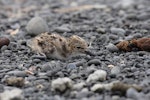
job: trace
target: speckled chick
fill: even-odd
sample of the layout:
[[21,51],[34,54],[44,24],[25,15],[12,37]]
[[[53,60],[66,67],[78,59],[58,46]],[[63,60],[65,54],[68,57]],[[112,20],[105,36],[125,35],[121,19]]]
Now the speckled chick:
[[74,55],[81,53],[85,53],[87,49],[88,46],[86,41],[80,37],[76,35],[74,35],[68,38],[66,38],[57,34],[51,34],[45,33],[41,33],[41,34],[32,39],[27,41],[27,44],[35,53],[43,55],[47,57],[48,58],[60,59],[64,60],[72,56],[73,55]]

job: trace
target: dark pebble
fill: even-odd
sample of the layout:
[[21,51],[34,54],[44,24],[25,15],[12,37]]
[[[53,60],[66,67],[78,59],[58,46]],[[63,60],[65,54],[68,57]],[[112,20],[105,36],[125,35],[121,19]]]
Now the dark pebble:
[[0,93],[4,92],[4,87],[1,83],[0,86]]
[[96,65],[101,65],[101,61],[98,59],[93,59],[87,62],[87,63],[89,66],[93,64]]
[[33,63],[40,63],[42,61],[39,59],[33,59]]
[[45,56],[35,55],[30,58],[35,59],[45,60],[47,58]]

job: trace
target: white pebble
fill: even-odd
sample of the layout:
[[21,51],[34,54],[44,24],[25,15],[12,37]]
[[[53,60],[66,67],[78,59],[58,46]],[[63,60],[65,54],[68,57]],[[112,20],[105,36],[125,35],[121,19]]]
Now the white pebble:
[[0,93],[0,100],[17,100],[15,99],[20,100],[21,100],[22,96],[21,93],[22,95],[22,90],[15,88],[17,89],[10,90],[6,90],[2,93]]
[[52,81],[51,86],[51,87],[53,91],[58,91],[62,92],[66,90],[67,89],[72,89],[73,88],[73,84],[72,80],[66,77],[62,78],[59,78],[55,80]]
[[112,83],[106,84],[102,84],[98,83],[100,84],[95,84],[95,85],[91,87],[91,91],[96,92],[97,91],[110,90],[112,89],[113,85]]
[[85,86],[87,85],[83,82],[81,82],[76,84],[73,86],[74,91],[75,90],[80,90]]
[[107,72],[103,70],[98,70],[96,71],[92,74],[89,75],[86,81],[87,83],[90,82],[94,81],[94,82],[99,80],[102,81],[106,80]]

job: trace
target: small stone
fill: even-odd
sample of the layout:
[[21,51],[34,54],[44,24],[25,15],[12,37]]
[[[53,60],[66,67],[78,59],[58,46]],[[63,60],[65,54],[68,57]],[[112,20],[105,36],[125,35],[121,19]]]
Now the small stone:
[[6,90],[2,93],[0,93],[0,100],[22,100],[23,96],[22,95],[22,90],[20,89],[15,88],[15,89],[10,90]]
[[70,63],[67,65],[67,69],[70,70],[77,69],[77,67],[75,63]]
[[89,66],[93,64],[96,65],[101,65],[101,61],[98,59],[93,59],[89,61],[88,60],[88,64]]
[[35,59],[45,60],[46,58],[46,56],[36,55],[35,55],[30,58]]
[[6,79],[5,82],[7,85],[11,86],[15,86],[20,87],[24,86],[25,82],[23,78],[21,77],[10,77]]
[[8,49],[8,46],[4,45],[3,47],[2,45],[1,52],[2,52]]
[[13,75],[19,77],[26,77],[27,75],[25,71],[11,71],[7,73],[9,75]]
[[149,13],[142,13],[138,15],[137,14],[137,19],[140,20],[145,20],[149,19],[150,15]]
[[110,34],[109,37],[109,39],[116,40],[120,37],[119,36],[114,34]]
[[1,94],[4,90],[4,87],[1,83],[0,85],[0,92]]
[[48,26],[44,19],[40,17],[35,17],[31,19],[28,23],[26,27],[26,29],[29,35],[33,36],[37,36],[36,35],[46,32],[49,32]]
[[67,90],[68,89],[72,89],[73,87],[73,83],[71,79],[66,77],[62,78],[59,78],[52,81],[51,86],[52,90],[55,91],[63,92]]
[[55,74],[56,76],[62,78],[60,77],[64,77],[64,73],[61,71],[60,71]]
[[55,30],[57,32],[63,32],[61,33],[66,32],[70,32],[71,31],[68,27],[64,26],[59,26],[61,27],[56,27]]
[[9,45],[10,41],[8,38],[4,37],[0,37],[0,48],[4,46],[5,45]]
[[138,100],[138,94],[139,94],[135,89],[131,88],[129,88],[126,93],[126,95],[128,98],[132,98],[133,99]]
[[116,52],[120,50],[115,46],[115,45],[110,43],[110,44],[107,45],[106,48],[108,50],[111,52]]
[[76,84],[73,86],[74,91],[75,90],[80,90],[87,85],[83,82],[81,82]]
[[97,28],[96,30],[98,33],[105,34],[106,30],[103,28]]
[[115,28],[113,27],[110,29],[111,33],[116,34],[120,36],[124,37],[124,36],[126,32],[124,29],[120,28]]
[[120,73],[120,68],[118,66],[114,66],[111,70],[111,74],[114,75],[116,75]]
[[98,80],[102,81],[106,80],[107,72],[103,70],[98,70],[88,76],[87,80],[86,81],[87,83],[92,82],[98,81]]
[[114,84],[109,83],[107,84],[95,84],[95,85],[91,87],[91,91],[96,92],[101,92],[105,90],[111,90],[113,85]]
[[83,98],[86,97],[90,94],[89,90],[87,88],[83,88],[82,90],[77,93],[76,97],[79,99],[81,99],[82,97],[82,100],[85,100]]
[[39,59],[33,59],[33,63],[40,63],[42,61]]
[[148,69],[147,71],[146,69],[146,74],[149,75],[150,75],[150,69]]
[[112,95],[112,100],[120,100],[120,96],[116,95],[114,95],[113,97]]

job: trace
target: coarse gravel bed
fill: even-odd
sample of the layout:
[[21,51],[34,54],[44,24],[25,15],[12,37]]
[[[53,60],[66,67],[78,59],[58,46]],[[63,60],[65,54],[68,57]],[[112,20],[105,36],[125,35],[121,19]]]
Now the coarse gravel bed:
[[[16,95],[17,100],[150,100],[150,53],[145,51],[138,51],[124,52],[120,51],[114,52],[109,46],[121,40],[126,40],[136,38],[146,37],[150,37],[150,0],[71,0],[9,0],[0,0],[0,37],[6,37],[10,39],[10,44],[7,46],[3,46],[0,51],[0,100],[11,100],[6,98],[6,96],[12,98],[8,95]],[[39,16],[45,20],[48,26],[49,33],[56,33],[66,37],[68,37],[74,34],[79,36],[83,38],[88,42],[92,41],[91,47],[91,51],[94,55],[81,55],[72,58],[66,61],[49,59],[39,56],[32,52],[26,44],[27,40],[33,37],[26,31],[27,24],[34,16]],[[142,91],[138,92],[135,90],[128,91],[124,94],[121,94],[121,92],[115,92],[107,90],[99,92],[92,92],[91,87],[98,83],[107,84],[116,81],[118,81],[129,84],[134,84],[138,85],[142,87]],[[70,79],[74,87],[77,85],[75,89],[70,89],[70,86],[61,92],[53,89],[55,89],[52,84],[53,80],[60,78],[64,79],[65,76]],[[107,72],[106,80],[97,80],[93,82],[87,81],[88,77],[92,74],[98,70],[102,70]],[[61,12],[63,8],[78,6],[82,6],[85,5],[99,5],[103,7],[98,8],[80,10],[76,10],[65,12]],[[11,78],[13,77],[20,77],[24,79],[24,84],[18,83],[13,86],[10,85],[6,82],[7,78]],[[115,69],[108,68],[111,66],[117,67]],[[18,89],[16,93],[10,90]],[[31,27],[37,27],[36,26],[29,26]],[[39,25],[42,23],[38,23]],[[44,28],[45,26],[41,27]]]

